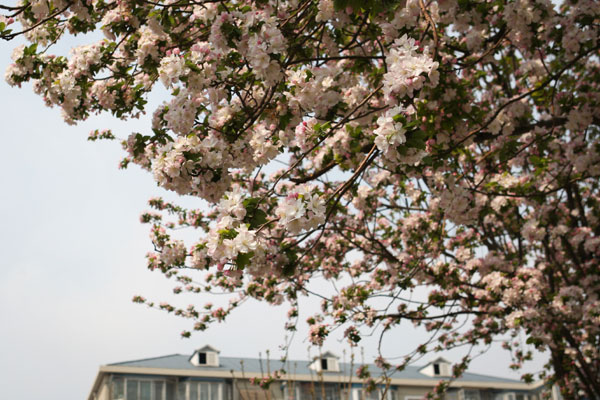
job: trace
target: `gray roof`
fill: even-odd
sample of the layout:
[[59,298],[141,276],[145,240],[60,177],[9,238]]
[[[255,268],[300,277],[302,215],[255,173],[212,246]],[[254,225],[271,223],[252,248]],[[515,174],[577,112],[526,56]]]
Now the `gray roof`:
[[[266,360],[251,358],[227,357],[219,357],[219,367],[203,366],[194,366],[189,361],[190,355],[173,354],[164,356],[110,364],[108,366],[121,366],[147,368],[174,369],[196,371],[202,370],[221,371],[230,371],[254,373],[268,370],[273,371],[282,367],[291,375],[316,375],[315,371],[309,369],[310,361],[289,360],[284,365],[278,360],[271,360],[268,369]],[[387,375],[393,378],[404,379],[416,379],[435,382],[439,381],[440,377],[430,377],[418,372],[424,366],[408,366],[405,370]],[[465,372],[458,382],[462,381],[496,383],[521,383],[517,380]],[[328,375],[354,375],[356,370],[361,365],[355,364],[350,369],[350,364],[339,362],[340,372],[323,372]],[[382,370],[372,364],[368,364],[372,377],[378,377],[382,375]]]
[[320,357],[318,356],[316,356],[312,359],[325,358],[334,358],[339,359],[339,356],[338,356],[330,351],[326,351],[326,352],[320,355]]
[[452,363],[443,357],[440,356],[435,359],[431,361],[423,367],[430,365],[434,363],[438,363],[441,362],[445,363],[452,364]]
[[220,353],[220,351],[213,347],[209,345],[204,345],[204,346],[196,350],[196,352],[213,352]]

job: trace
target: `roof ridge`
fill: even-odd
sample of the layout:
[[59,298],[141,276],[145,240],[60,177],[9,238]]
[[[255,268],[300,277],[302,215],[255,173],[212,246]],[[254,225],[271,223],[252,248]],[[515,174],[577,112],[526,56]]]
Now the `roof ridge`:
[[178,353],[174,353],[168,355],[153,357],[139,359],[131,360],[121,362],[106,364],[109,365],[119,365],[137,362],[153,360],[170,357],[177,356],[185,356],[185,355]]
[[[481,377],[489,378],[506,380],[511,381],[516,383],[519,382],[519,383],[524,382],[519,379],[502,377],[478,373],[467,371],[465,371],[465,374],[475,375]],[[463,378],[464,380],[464,376],[463,374]]]
[[[234,357],[228,356],[220,356],[221,359],[238,360],[266,361],[266,358],[252,357],[246,357],[238,356]],[[340,360],[339,363],[341,365],[353,365],[357,367],[364,365],[375,368],[380,369],[374,362],[368,363],[355,363],[345,362]],[[310,364],[313,362],[310,360],[292,359],[288,359],[284,363],[293,362],[308,364]],[[424,366],[408,365],[403,369],[418,369]],[[283,362],[278,358],[276,359],[270,359],[270,362]]]
[[[235,359],[237,360],[242,359],[249,360],[266,361],[266,358],[252,357],[236,357],[224,356],[220,356],[221,359]],[[277,358],[275,359],[271,359],[268,361],[272,362],[274,361],[278,362],[281,362],[281,358]],[[303,360],[286,360],[286,362],[293,361],[309,362],[311,361]]]

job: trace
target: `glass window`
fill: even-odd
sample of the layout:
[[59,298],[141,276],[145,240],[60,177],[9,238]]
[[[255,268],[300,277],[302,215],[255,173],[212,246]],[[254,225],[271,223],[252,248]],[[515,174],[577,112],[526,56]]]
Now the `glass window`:
[[151,381],[141,381],[139,382],[140,388],[140,400],[152,400],[151,397]]
[[187,382],[180,382],[176,386],[175,381],[143,379],[134,379],[118,377],[112,380],[109,400],[187,400],[186,395]]
[[219,400],[219,392],[220,384],[216,383],[211,383],[210,386],[210,400]]
[[138,382],[137,380],[133,380],[127,379],[126,384],[126,396],[127,400],[138,400]]
[[367,392],[366,390],[359,389],[355,389],[357,394],[357,398],[360,400],[380,400],[381,398],[381,394],[379,390],[375,390],[371,392]]
[[199,354],[199,364],[206,364],[207,362],[207,354],[202,352],[200,353]]
[[190,382],[189,385],[189,400],[198,400],[198,386],[196,382]]
[[112,399],[117,400],[123,400],[125,399],[125,395],[124,380],[120,378],[115,378],[114,380],[113,378],[112,389]]
[[198,383],[200,395],[200,400],[209,400],[208,394],[209,388],[209,384],[207,383]]
[[448,390],[445,395],[445,400],[458,400],[459,398],[459,392],[454,390]]
[[[308,384],[301,385],[301,389],[297,395],[297,399],[304,399],[304,398],[316,400],[340,400],[341,387],[337,384],[333,384],[321,383],[323,384],[306,385]],[[288,393],[288,398],[292,399],[294,392]]]
[[164,400],[163,392],[164,382],[162,381],[155,381],[154,384],[154,388],[153,392],[154,396],[153,395],[153,400]]
[[179,382],[177,388],[177,400],[185,400],[186,398],[186,389],[187,385],[186,382]]
[[464,390],[464,397],[463,395],[464,400],[480,400],[480,395],[479,390],[476,390],[470,389],[468,390]]
[[165,384],[163,381],[154,381],[152,386],[152,400],[164,400],[163,393],[163,388]]
[[166,387],[166,400],[176,400],[175,395],[175,384],[172,382],[167,382]]

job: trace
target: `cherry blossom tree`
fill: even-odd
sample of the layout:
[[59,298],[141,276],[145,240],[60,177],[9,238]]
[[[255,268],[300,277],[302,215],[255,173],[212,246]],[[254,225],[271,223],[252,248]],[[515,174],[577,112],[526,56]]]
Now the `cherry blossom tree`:
[[[322,311],[308,319],[311,342],[319,346],[336,328],[355,346],[365,333],[375,329],[382,335],[407,320],[430,331],[430,338],[398,365],[381,356],[377,363],[390,371],[401,369],[418,354],[461,346],[488,344],[501,337],[514,356],[517,369],[532,353],[512,338],[524,333],[529,346],[551,354],[543,379],[559,385],[565,398],[600,398],[600,42],[600,3],[592,0],[486,0],[255,0],[21,0],[15,5],[0,5],[0,38],[10,40],[23,35],[29,44],[16,47],[5,77],[11,86],[29,82],[49,107],[58,107],[70,125],[104,111],[124,120],[144,114],[148,93],[157,85],[166,87],[171,95],[153,112],[152,125],[123,139],[124,167],[132,163],[150,172],[161,188],[207,201],[209,206],[189,209],[155,198],[141,220],[151,225],[151,239],[156,251],[148,255],[148,266],[180,282],[175,292],[222,291],[232,293],[229,305],[180,308],[135,297],[136,301],[190,318],[193,330],[205,330],[213,321],[222,321],[248,298],[290,306],[288,330],[297,327],[299,295],[321,295]],[[72,48],[69,57],[53,54],[54,45],[86,33],[92,43]],[[338,283],[335,291],[313,294],[310,284],[319,278]],[[197,231],[194,244],[177,239],[173,230],[184,227]],[[429,294],[426,302],[410,300],[410,292],[425,286]],[[115,139],[113,133],[100,128],[89,139]],[[470,361],[467,356],[453,371],[458,377]]]

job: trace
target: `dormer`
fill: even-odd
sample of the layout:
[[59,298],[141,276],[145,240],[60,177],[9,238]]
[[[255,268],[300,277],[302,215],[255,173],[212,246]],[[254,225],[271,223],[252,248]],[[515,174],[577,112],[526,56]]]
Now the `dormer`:
[[435,359],[419,370],[419,372],[425,375],[432,377],[451,377],[452,373],[452,367],[451,363],[447,360],[441,357]]
[[210,345],[206,345],[201,348],[195,351],[190,358],[189,361],[192,365],[199,367],[205,366],[212,367],[219,367],[219,351],[211,346]]
[[319,356],[314,358],[312,363],[309,366],[309,368],[315,371],[320,372],[340,372],[339,365],[339,357],[332,353],[328,351]]

